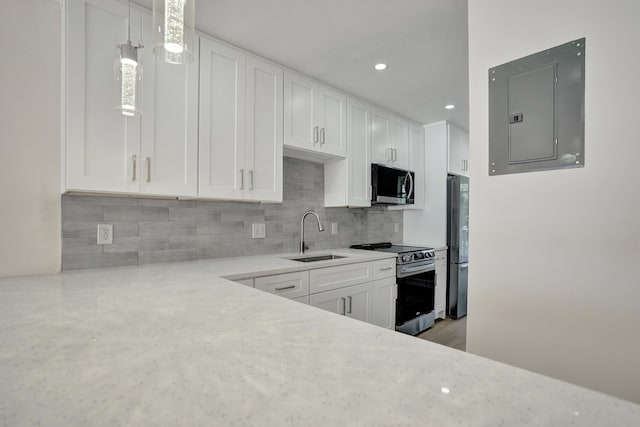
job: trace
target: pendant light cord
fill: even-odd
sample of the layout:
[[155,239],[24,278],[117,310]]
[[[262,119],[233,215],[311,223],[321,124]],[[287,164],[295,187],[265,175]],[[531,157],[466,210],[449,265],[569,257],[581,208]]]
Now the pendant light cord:
[[132,40],[131,39],[131,31],[130,27],[131,15],[131,0],[129,0],[128,5],[128,22],[127,20],[128,26],[128,41]]

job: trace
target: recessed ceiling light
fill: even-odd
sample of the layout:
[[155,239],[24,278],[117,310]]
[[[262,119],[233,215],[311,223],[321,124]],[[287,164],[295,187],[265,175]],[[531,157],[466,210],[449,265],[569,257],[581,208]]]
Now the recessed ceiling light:
[[455,105],[453,104],[449,104],[445,106],[445,110],[446,109],[450,110],[455,108]]
[[379,63],[375,65],[374,68],[379,71],[385,70],[387,68],[387,64],[381,63]]

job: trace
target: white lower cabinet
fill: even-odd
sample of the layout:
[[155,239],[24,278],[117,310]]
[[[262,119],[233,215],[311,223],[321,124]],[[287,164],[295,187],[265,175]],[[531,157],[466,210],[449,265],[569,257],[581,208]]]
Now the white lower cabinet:
[[396,305],[397,293],[397,285],[394,276],[372,282],[372,306],[370,323],[389,329],[395,330]]
[[370,322],[373,302],[373,296],[371,283],[364,283],[359,285],[355,285],[311,295],[310,298],[310,305],[332,312],[363,321]]
[[445,319],[446,315],[446,299],[447,277],[447,249],[436,250],[436,285],[434,298],[435,314],[435,318]]
[[291,273],[237,280],[236,282],[313,306],[338,314],[394,330],[395,324],[397,289],[395,281],[395,258],[369,262],[363,262]]
[[304,297],[309,295],[309,271],[304,271],[285,274],[254,278],[254,284],[255,288],[274,294],[293,299],[295,298]]

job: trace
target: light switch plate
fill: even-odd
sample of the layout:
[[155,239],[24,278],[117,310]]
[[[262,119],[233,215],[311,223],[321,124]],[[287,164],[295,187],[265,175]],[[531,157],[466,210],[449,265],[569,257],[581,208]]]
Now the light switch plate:
[[97,245],[113,244],[113,224],[97,224]]
[[331,225],[331,234],[333,235],[337,235],[338,231],[338,224],[336,222],[332,222]]
[[255,223],[253,224],[252,225],[252,238],[265,238],[266,236],[266,224],[262,223]]

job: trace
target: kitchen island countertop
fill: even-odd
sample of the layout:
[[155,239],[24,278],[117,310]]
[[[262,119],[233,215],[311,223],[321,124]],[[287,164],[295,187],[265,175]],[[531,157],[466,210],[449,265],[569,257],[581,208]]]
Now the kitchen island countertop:
[[[638,425],[640,406],[547,377],[317,309],[225,280],[221,276],[240,277],[337,265],[335,260],[304,266],[276,255],[83,271],[0,280],[0,425],[259,425],[263,426],[350,425],[506,425],[564,426],[569,425]],[[351,255],[365,261],[386,258],[389,254],[351,250]]]

